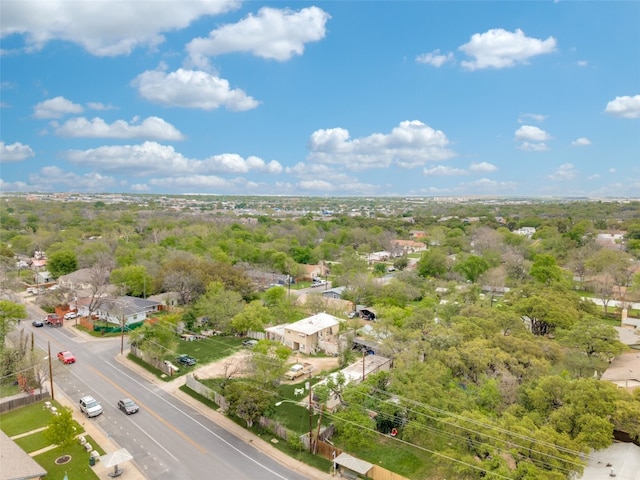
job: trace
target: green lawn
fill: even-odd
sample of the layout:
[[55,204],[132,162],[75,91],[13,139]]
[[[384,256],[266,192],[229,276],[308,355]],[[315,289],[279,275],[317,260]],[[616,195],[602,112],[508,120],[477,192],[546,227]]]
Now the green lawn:
[[45,438],[45,431],[40,431],[24,437],[18,438],[14,440],[25,452],[29,453],[34,452],[41,449],[49,446],[51,444]]
[[[66,473],[69,479],[80,479],[87,480],[99,478],[89,465],[89,454],[78,442],[74,442],[71,446],[64,450],[56,448],[33,457],[47,472],[47,478],[62,479]],[[44,408],[44,401],[0,415],[0,427],[9,437],[29,432],[46,426],[51,416],[50,411]],[[40,431],[15,440],[18,445],[28,453],[50,446],[44,438],[44,432]],[[62,465],[56,465],[55,460],[63,454],[69,454],[72,458],[69,463]],[[85,436],[88,442],[102,455],[106,452],[89,436]],[[83,432],[82,426],[76,423],[77,433],[79,434]],[[58,408],[62,408],[58,402],[53,401],[52,404]],[[97,463],[98,468],[104,468]]]
[[[47,472],[46,478],[55,479],[62,479],[66,473],[69,479],[79,479],[86,480],[99,478],[92,469],[105,469],[98,460],[94,468],[89,466],[89,453],[85,450],[83,446],[76,442],[64,450],[56,448],[33,457]],[[71,461],[63,465],[56,465],[55,460],[59,457],[67,454],[71,456]],[[95,441],[89,436],[84,436],[87,440],[101,455],[105,455],[105,451],[97,445]]]
[[14,395],[15,395],[21,392],[19,385],[16,383],[10,382],[12,383],[0,383],[0,398],[8,397]]
[[[180,373],[187,373],[202,364],[210,363],[232,355],[242,347],[242,338],[237,337],[217,336],[194,341],[186,341],[180,340],[177,349],[177,354],[187,354],[197,359],[197,364],[193,367],[178,366],[182,368]],[[175,356],[168,356],[166,359],[175,363]]]
[[[228,357],[242,348],[242,342],[243,338],[237,337],[215,336],[204,339],[192,341],[188,341],[180,340],[175,354],[165,356],[164,359],[169,361],[176,365],[180,370],[172,377],[167,375],[138,358],[133,355],[128,355],[129,359],[141,366],[160,379],[166,381],[193,371],[201,365],[217,361],[224,358]],[[197,364],[191,367],[177,364],[176,357],[180,354],[187,354],[197,359]]]
[[[0,415],[0,427],[9,437],[13,436],[31,431],[46,426],[51,416],[51,412],[44,407],[44,401]],[[54,401],[51,404],[57,408],[61,408],[60,404]]]

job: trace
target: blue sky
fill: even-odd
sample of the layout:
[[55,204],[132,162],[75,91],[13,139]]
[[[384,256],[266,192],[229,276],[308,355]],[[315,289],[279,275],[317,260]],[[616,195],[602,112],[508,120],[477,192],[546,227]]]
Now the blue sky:
[[232,0],[140,1],[1,0],[0,5],[1,44],[0,181],[1,191],[54,192],[343,196],[461,196],[466,195],[640,197],[640,1],[511,1],[416,1],[244,2]]

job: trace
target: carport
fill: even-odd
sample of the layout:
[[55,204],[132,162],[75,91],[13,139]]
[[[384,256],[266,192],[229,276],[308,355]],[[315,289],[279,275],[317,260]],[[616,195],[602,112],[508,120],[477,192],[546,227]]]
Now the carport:
[[360,317],[364,320],[371,321],[375,321],[377,316],[376,312],[373,308],[367,307],[365,308],[360,309],[359,314],[360,312]]
[[334,459],[334,464],[340,467],[338,471],[341,477],[353,479],[361,478],[358,476],[360,475],[367,477],[368,472],[373,468],[373,464],[364,461],[351,456],[345,453],[342,453]]
[[376,352],[376,350],[379,346],[379,344],[373,341],[366,340],[356,336],[353,340],[354,348],[359,350],[370,351]]

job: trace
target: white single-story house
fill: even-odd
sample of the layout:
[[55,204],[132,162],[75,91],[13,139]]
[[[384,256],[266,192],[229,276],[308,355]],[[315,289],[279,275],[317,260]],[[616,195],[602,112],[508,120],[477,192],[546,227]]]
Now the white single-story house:
[[[162,307],[161,303],[156,301],[127,296],[123,296],[115,299],[111,298],[102,299],[93,313],[100,319],[113,324],[126,326],[144,321],[149,314],[159,311]],[[89,315],[86,307],[80,307],[79,313],[83,316]]]

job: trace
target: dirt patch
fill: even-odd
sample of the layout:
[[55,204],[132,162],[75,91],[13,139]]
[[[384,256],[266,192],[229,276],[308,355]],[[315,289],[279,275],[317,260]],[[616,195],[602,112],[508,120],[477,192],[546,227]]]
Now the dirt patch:
[[70,455],[64,455],[60,457],[54,460],[57,465],[61,465],[66,464],[70,462],[72,458]]
[[[252,353],[248,350],[242,350],[230,356],[218,361],[198,368],[193,373],[202,378],[209,378],[222,377],[233,371],[237,372],[236,376],[246,375],[249,371],[251,367],[250,361]],[[287,363],[291,364],[298,363],[310,363],[313,367],[313,375],[317,375],[324,371],[328,371],[333,370],[339,366],[339,359],[336,357],[309,357],[299,354],[293,353]]]

